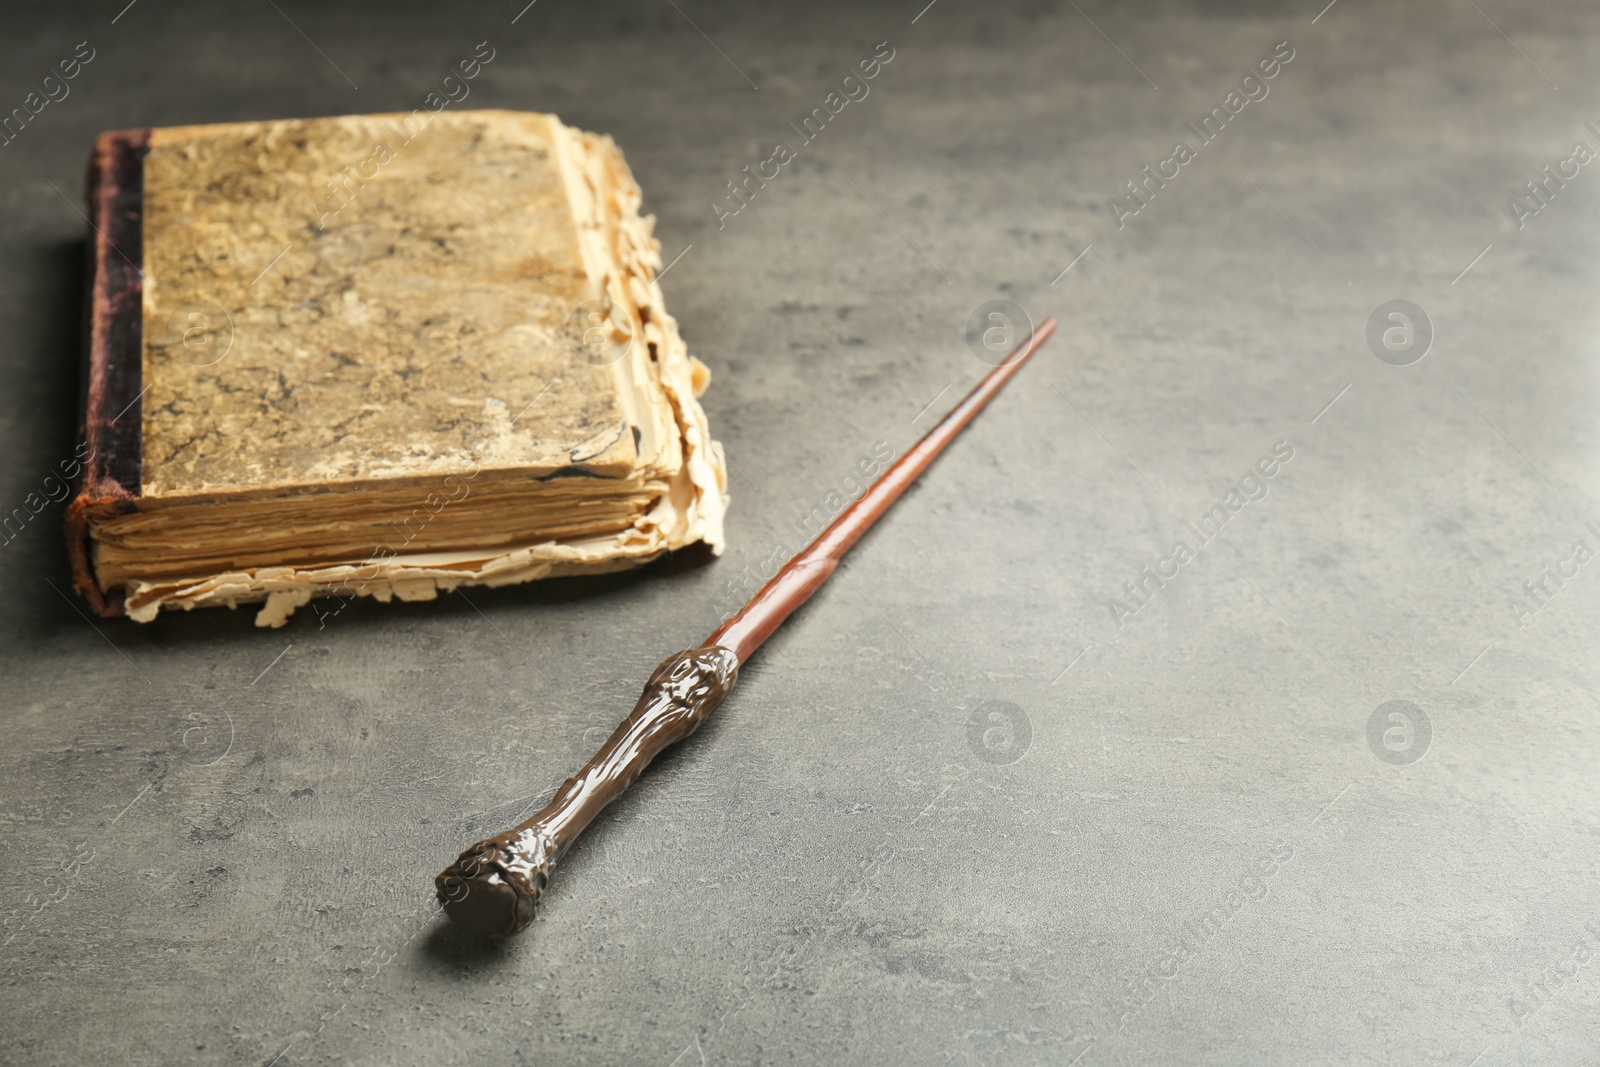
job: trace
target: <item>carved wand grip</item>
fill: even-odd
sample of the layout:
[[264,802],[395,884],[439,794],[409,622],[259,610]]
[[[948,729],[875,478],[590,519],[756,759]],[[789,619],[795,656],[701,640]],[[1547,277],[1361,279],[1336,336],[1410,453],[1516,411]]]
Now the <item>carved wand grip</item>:
[[566,780],[546,807],[518,827],[474,844],[436,878],[437,895],[448,916],[459,925],[495,940],[507,938],[524,929],[533,919],[538,899],[560,857],[596,816],[631,785],[662,750],[692,734],[729,693],[737,679],[739,661],[730,649],[710,645],[673,654],[656,668],[632,711],[577,775]]

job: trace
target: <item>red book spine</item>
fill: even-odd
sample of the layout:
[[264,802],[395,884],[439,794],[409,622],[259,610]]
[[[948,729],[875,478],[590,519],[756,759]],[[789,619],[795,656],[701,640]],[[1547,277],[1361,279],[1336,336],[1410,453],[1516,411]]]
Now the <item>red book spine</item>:
[[122,615],[121,594],[104,595],[94,575],[90,538],[90,521],[137,509],[141,487],[143,366],[142,273],[143,160],[148,148],[148,129],[103,133],[97,141],[90,163],[88,182],[89,232],[85,340],[85,389],[79,453],[83,460],[76,493],[66,509],[66,535],[74,587],[99,615]]

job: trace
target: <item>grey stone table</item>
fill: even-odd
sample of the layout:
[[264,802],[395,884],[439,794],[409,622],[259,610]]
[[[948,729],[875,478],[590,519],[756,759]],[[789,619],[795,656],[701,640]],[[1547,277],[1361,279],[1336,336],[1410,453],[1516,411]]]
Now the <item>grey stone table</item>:
[[[10,112],[86,40],[94,58],[0,152],[0,504],[7,515],[43,486],[74,445],[84,158],[96,132],[119,127],[413,108],[482,40],[497,51],[464,105],[547,110],[620,141],[659,219],[669,303],[716,378],[705,405],[734,466],[729,552],[715,562],[689,555],[624,577],[297,616],[283,631],[255,630],[250,612],[91,623],[68,598],[57,504],[7,528],[0,555],[3,686],[0,1062],[519,1063],[1579,1064],[1600,1049],[1596,638],[1600,638],[1600,164],[1600,13],[1591,5],[1505,0],[1076,4],[1041,0],[735,5],[708,0],[370,5],[99,0],[7,8],[0,40],[0,111]],[[1061,333],[747,670],[735,697],[596,826],[565,862],[535,928],[496,947],[444,926],[431,905],[431,876],[461,848],[540,802],[624,711],[659,658],[701,638],[875,447],[903,450],[985,368],[966,324],[991,299],[1062,317]],[[781,143],[796,156],[735,214],[726,187]],[[862,92],[842,79],[883,42],[893,55]]]

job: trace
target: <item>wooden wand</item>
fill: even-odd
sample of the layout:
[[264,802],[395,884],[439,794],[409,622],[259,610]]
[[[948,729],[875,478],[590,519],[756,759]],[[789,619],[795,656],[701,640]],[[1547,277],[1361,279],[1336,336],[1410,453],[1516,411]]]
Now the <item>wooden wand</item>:
[[698,647],[670,655],[651,675],[635,708],[576,776],[566,780],[546,807],[515,828],[472,845],[434,880],[441,905],[453,922],[496,941],[512,936],[531,923],[537,902],[560,858],[600,811],[622,794],[662,750],[692,734],[733,689],[739,668],[791,613],[808,600],[834,572],[843,556],[1050,336],[1058,322],[1052,315],[982,380],[964,399],[803,550],[793,557],[746,605]]

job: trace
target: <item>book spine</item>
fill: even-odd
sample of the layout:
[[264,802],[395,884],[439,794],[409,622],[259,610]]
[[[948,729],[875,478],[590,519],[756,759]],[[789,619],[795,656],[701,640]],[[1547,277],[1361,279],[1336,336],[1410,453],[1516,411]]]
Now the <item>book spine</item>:
[[148,129],[102,133],[91,156],[87,196],[91,226],[88,238],[85,346],[85,391],[79,452],[84,458],[77,491],[66,511],[66,535],[74,587],[99,615],[112,616],[122,614],[121,594],[103,592],[94,575],[89,526],[97,518],[136,508],[141,489],[143,364],[142,259],[143,160],[148,150]]

